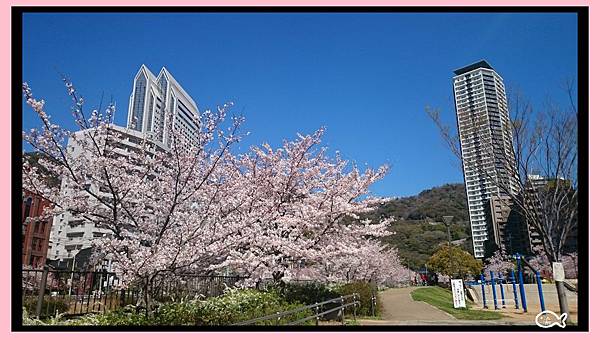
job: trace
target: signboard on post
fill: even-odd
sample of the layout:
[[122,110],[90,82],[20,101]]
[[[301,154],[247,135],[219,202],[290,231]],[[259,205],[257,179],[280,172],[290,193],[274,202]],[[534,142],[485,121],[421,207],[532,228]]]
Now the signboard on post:
[[451,282],[453,298],[454,308],[466,308],[465,297],[463,283],[462,279],[452,279]]
[[552,263],[553,277],[554,281],[564,282],[565,278],[565,275],[563,265],[561,262],[554,262]]

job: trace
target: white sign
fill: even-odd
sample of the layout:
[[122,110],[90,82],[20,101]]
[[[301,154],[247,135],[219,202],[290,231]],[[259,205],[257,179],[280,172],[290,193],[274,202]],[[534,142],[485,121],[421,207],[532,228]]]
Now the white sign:
[[562,263],[560,262],[553,262],[552,265],[553,275],[553,279],[556,281],[564,281],[565,279],[565,275]]
[[460,279],[452,279],[451,282],[453,298],[454,308],[466,308],[464,289],[463,285],[463,281]]

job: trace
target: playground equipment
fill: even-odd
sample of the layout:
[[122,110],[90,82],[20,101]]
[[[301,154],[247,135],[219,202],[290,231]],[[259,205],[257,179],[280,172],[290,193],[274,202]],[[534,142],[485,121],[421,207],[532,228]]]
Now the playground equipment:
[[[488,308],[488,301],[487,294],[491,293],[494,307],[495,310],[508,307],[506,305],[514,304],[515,308],[519,310],[519,299],[517,295],[517,282],[514,276],[514,271],[511,271],[510,275],[506,276],[501,273],[490,272],[490,279],[486,281],[484,273],[480,275],[481,290],[483,306],[484,308]],[[491,291],[487,290],[486,293],[486,287],[491,287]],[[512,287],[512,293],[508,290]]]
[[[500,290],[500,299],[502,308],[506,308],[507,302],[514,302],[515,309],[519,309],[519,304],[521,305],[523,312],[527,312],[527,301],[525,293],[523,274],[524,266],[526,266],[534,273],[537,284],[540,307],[542,311],[546,311],[542,286],[542,280],[539,272],[528,263],[523,256],[516,254],[515,256],[517,263],[517,275],[514,270],[510,270],[508,278],[500,273],[498,271],[497,275],[492,271],[490,271],[490,279],[486,280],[483,272],[480,276],[483,308],[488,308],[486,297],[486,285],[491,285],[494,308],[496,310],[500,309],[497,294],[497,286]],[[504,289],[510,285],[512,285],[512,289],[513,299],[507,298],[507,294]],[[519,285],[519,295],[517,293],[517,282]],[[518,295],[519,296],[520,294],[520,304]]]

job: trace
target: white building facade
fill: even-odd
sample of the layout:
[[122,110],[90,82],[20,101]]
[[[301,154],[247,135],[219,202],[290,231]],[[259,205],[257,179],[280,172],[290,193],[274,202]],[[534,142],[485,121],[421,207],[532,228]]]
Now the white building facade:
[[[111,233],[110,230],[100,227],[82,217],[75,216],[68,212],[64,212],[54,217],[50,234],[50,238],[48,250],[48,259],[52,260],[71,259],[81,250],[92,246],[92,242],[94,239]],[[114,131],[119,137],[119,142],[117,148],[113,150],[118,154],[123,156],[127,156],[128,152],[133,149],[141,150],[141,144],[144,137],[143,133],[111,124],[110,129]],[[74,140],[77,138],[83,139],[85,131],[79,131],[74,133],[69,139],[67,146],[67,157],[76,157],[82,155],[83,150],[80,144]],[[69,177],[62,179],[60,193],[70,196],[75,196],[76,192],[69,189],[68,184]],[[89,189],[95,194],[99,196],[110,196],[107,191],[103,191],[100,187],[90,184]]]
[[134,79],[132,92],[130,97],[127,122],[127,128],[143,133],[158,144],[165,148],[170,148],[173,138],[172,131],[178,132],[182,139],[190,143],[194,143],[198,136],[200,126],[198,118],[200,114],[195,102],[185,91],[164,66],[156,77],[146,66],[142,65]]
[[[127,156],[128,149],[139,149],[143,139],[149,140],[159,149],[168,150],[172,144],[175,132],[186,142],[193,143],[199,135],[199,112],[195,102],[183,89],[169,72],[163,67],[157,77],[143,64],[134,78],[133,89],[130,98],[126,128],[111,124],[111,129],[117,132],[120,136],[118,151]],[[48,251],[48,260],[72,259],[82,249],[91,247],[94,239],[109,234],[109,230],[95,226],[92,222],[66,212],[54,217],[50,235],[50,241]],[[83,131],[75,132],[68,142],[67,149],[69,156],[81,154],[82,149],[73,138],[81,136]],[[75,194],[68,190],[64,179],[61,185],[61,194]],[[94,193],[102,195],[102,191],[97,187],[90,187]]]
[[[508,187],[512,195],[518,193],[519,187],[512,137],[512,130],[503,80],[497,72],[484,60],[454,71],[453,83],[455,103],[463,166],[474,252],[475,258],[482,258],[486,255],[485,248],[485,242],[492,239],[490,232],[491,227],[486,220],[486,207],[491,196],[507,196],[507,191],[498,186]],[[499,182],[507,183],[499,186]]]

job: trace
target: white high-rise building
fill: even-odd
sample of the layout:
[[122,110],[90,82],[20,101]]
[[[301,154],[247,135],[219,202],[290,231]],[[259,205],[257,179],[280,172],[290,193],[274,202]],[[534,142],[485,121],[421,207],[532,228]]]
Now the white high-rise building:
[[[50,238],[47,257],[51,260],[68,259],[74,258],[77,253],[82,249],[90,247],[94,238],[101,237],[112,232],[110,230],[97,226],[90,221],[82,217],[73,215],[69,212],[64,212],[54,217],[50,234]],[[114,125],[110,125],[110,129],[119,137],[118,146],[113,152],[118,155],[127,156],[130,149],[142,150],[141,145],[144,134],[130,129]],[[85,131],[76,131],[69,139],[67,145],[67,157],[72,158],[80,156],[84,150],[76,139],[86,140]],[[78,193],[68,188],[69,177],[63,177],[61,184],[61,194],[74,197]],[[110,197],[107,191],[97,186],[90,184],[89,187],[92,192],[97,195]]]
[[151,136],[151,139],[164,148],[170,148],[172,140],[171,130],[178,132],[185,141],[192,143],[197,139],[199,131],[199,111],[194,101],[185,91],[164,66],[156,77],[146,66],[142,65],[134,79],[132,92],[130,97],[127,122],[127,128],[135,130]]
[[[111,129],[120,135],[119,147],[122,151],[122,156],[127,156],[127,150],[131,148],[141,149],[140,144],[143,138],[152,140],[155,145],[165,150],[169,149],[173,140],[172,130],[176,132],[187,142],[193,143],[198,136],[199,130],[199,111],[194,101],[183,89],[169,72],[163,67],[157,77],[143,64],[134,79],[129,105],[127,123],[126,127],[111,125]],[[48,252],[48,259],[53,260],[71,259],[82,249],[91,247],[93,239],[108,234],[108,230],[96,226],[89,221],[66,212],[54,217]],[[81,153],[82,149],[74,139],[70,137],[67,147],[69,156]],[[60,193],[67,194],[75,194],[68,190],[63,182]],[[99,187],[90,187],[96,194],[104,194]],[[73,137],[80,137],[84,131],[74,132]]]
[[453,84],[463,166],[474,252],[475,258],[481,258],[485,256],[485,242],[492,238],[489,232],[491,227],[486,220],[486,207],[491,196],[508,196],[507,191],[498,187],[500,182],[506,183],[499,186],[509,187],[511,194],[517,195],[519,188],[517,179],[516,164],[512,139],[512,128],[510,122],[506,96],[503,80],[497,72],[485,61],[481,61],[454,71]]

